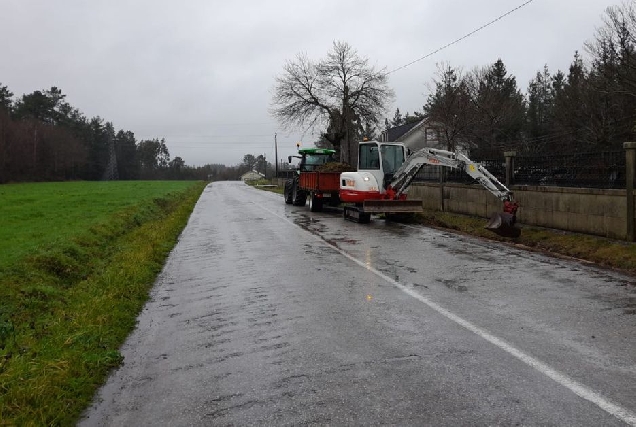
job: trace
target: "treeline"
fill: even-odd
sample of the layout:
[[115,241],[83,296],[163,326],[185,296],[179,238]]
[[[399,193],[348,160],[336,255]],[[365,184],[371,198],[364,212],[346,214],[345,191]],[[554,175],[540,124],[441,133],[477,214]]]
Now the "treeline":
[[502,59],[490,65],[467,72],[447,64],[440,66],[422,113],[402,117],[398,109],[392,121],[386,120],[387,125],[402,124],[426,115],[439,132],[439,137],[450,151],[459,146],[470,149],[476,155],[507,150],[547,154],[615,150],[622,149],[623,141],[634,141],[636,124],[636,14],[633,0],[607,9],[602,25],[584,46],[591,60],[584,62],[576,51],[568,71],[551,72],[546,64],[529,83],[525,95],[519,88],[515,77],[509,74]]
[[65,101],[65,95],[56,87],[27,94],[15,100],[8,87],[0,84],[0,183],[28,181],[81,180],[109,180],[164,179],[227,180],[238,179],[245,170],[244,166],[227,167],[218,163],[199,167],[187,166],[181,157],[171,158],[164,139],[155,138],[137,141],[132,131],[116,130],[112,122],[105,121],[100,117],[87,118],[78,110]]

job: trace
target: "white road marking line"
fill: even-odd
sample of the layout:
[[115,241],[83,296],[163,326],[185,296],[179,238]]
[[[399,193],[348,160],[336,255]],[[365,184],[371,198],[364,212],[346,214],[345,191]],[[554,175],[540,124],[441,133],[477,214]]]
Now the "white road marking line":
[[596,405],[609,414],[632,426],[636,427],[636,413],[617,405],[591,389],[533,357],[516,348],[485,330],[449,311],[424,296],[359,260],[337,247],[327,242],[319,236],[303,229],[287,218],[257,204],[260,208],[302,230],[323,244],[335,250],[348,259],[371,272],[399,289],[408,295],[418,300],[445,317],[477,335],[565,387],[580,397]]

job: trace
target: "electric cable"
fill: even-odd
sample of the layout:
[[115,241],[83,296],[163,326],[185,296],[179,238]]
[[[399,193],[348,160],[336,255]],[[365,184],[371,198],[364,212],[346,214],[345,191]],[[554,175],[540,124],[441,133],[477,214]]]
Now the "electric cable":
[[514,8],[503,14],[483,25],[459,38],[427,54],[422,57],[390,71],[384,75],[388,75],[400,70],[406,68],[439,52],[467,38],[484,29],[507,16],[524,7],[530,3],[535,0],[527,0],[526,2]]

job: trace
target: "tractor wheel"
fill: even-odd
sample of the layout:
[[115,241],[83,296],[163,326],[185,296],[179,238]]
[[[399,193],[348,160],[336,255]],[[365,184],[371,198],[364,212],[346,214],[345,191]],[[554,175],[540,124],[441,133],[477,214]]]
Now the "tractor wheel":
[[292,191],[293,183],[294,183],[293,179],[287,179],[289,180],[285,181],[284,188],[284,199],[286,204],[292,204],[293,202],[293,196]]
[[296,206],[303,206],[306,204],[306,200],[307,196],[305,192],[299,189],[297,181],[294,181],[293,184],[292,193],[293,205]]
[[311,212],[318,212],[322,211],[323,202],[322,198],[317,197],[316,193],[312,192],[309,195],[309,208]]

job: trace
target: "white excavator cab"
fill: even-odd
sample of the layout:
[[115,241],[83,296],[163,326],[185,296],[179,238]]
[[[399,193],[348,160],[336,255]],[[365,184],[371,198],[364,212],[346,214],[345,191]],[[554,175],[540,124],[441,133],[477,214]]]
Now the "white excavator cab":
[[374,141],[367,141],[359,143],[358,172],[366,172],[374,176],[378,188],[382,194],[391,181],[396,171],[401,167],[405,160],[406,156],[406,150],[403,144],[399,143],[385,143]]

